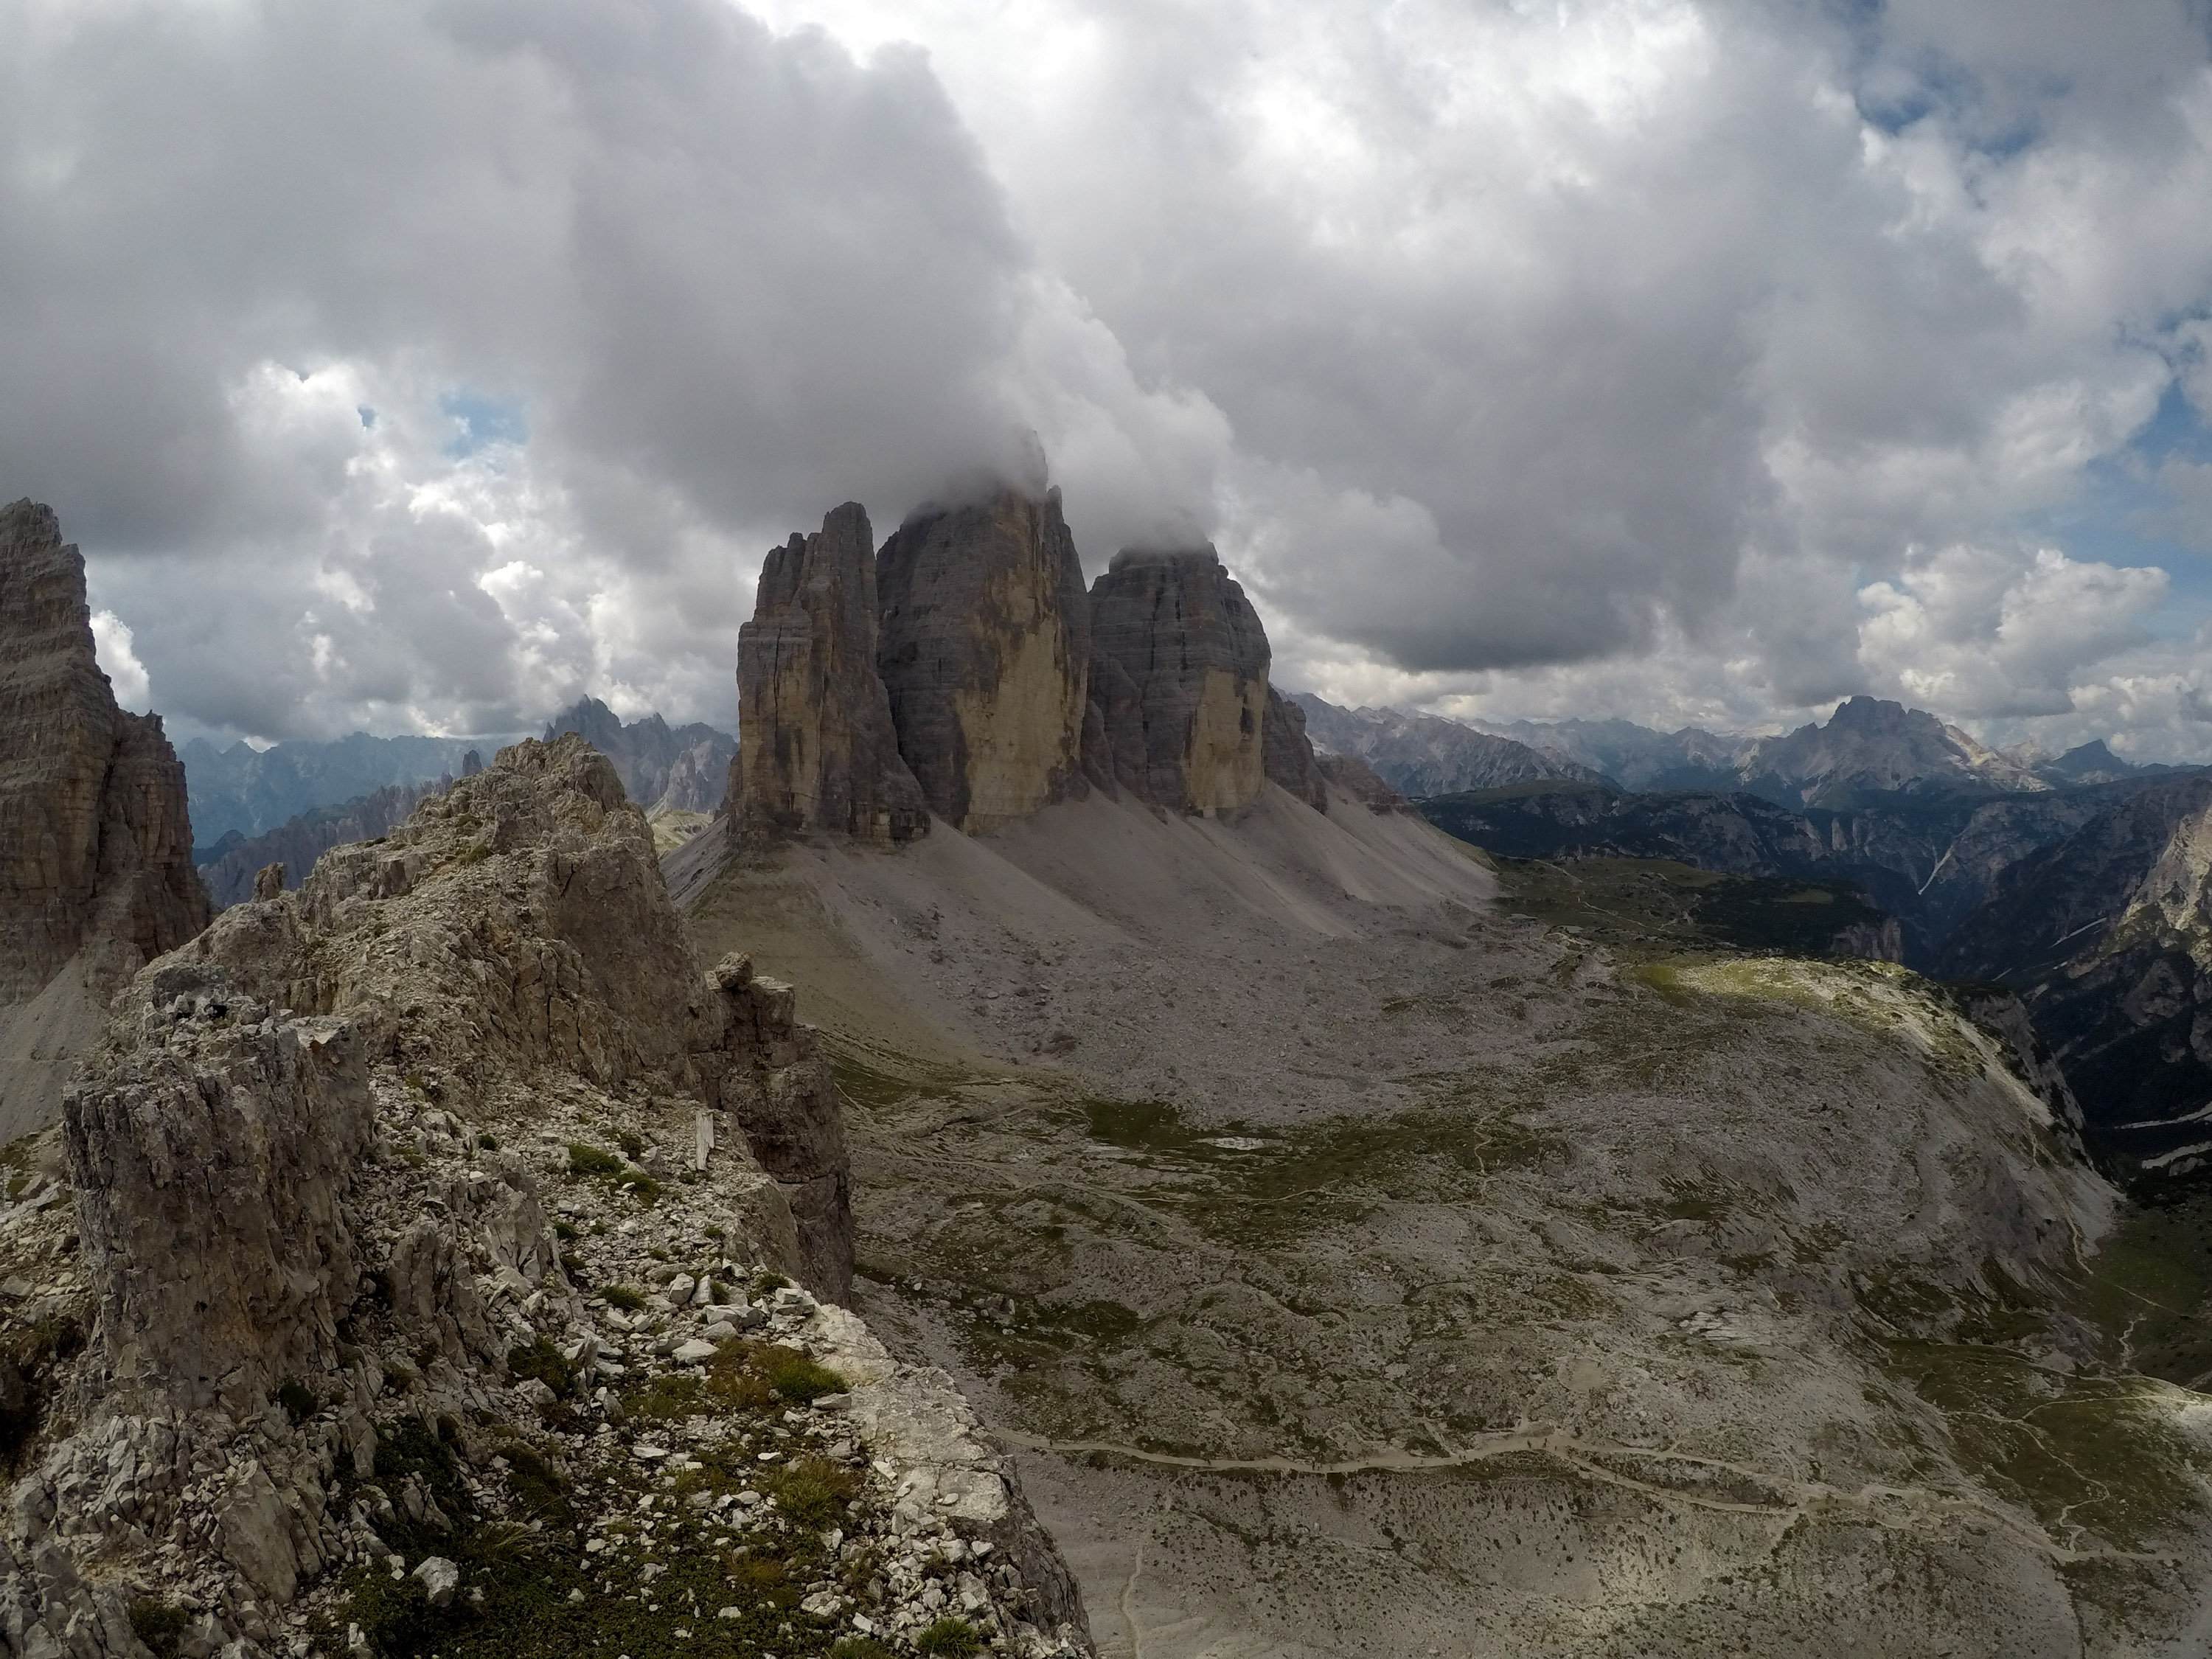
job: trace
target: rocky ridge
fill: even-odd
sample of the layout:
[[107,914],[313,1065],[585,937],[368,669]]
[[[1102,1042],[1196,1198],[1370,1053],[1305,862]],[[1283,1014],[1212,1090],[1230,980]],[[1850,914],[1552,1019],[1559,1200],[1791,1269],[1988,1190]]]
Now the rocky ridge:
[[81,554],[64,542],[52,509],[24,500],[0,510],[0,752],[8,757],[0,778],[0,1137],[9,1138],[52,1121],[69,1064],[98,1024],[94,1011],[149,959],[181,943],[207,923],[209,902],[191,862],[185,778],[158,717],[122,711],[97,663]]
[[606,761],[574,737],[511,749],[383,840],[328,853],[300,890],[241,904],[137,977],[69,1097],[65,1131],[23,1146],[0,1224],[0,1420],[15,1477],[0,1571],[0,1651],[12,1659],[96,1654],[532,1654],[685,1641],[697,1653],[820,1653],[847,1635],[907,1645],[945,1617],[1014,1652],[1081,1646],[1080,1614],[1005,1468],[943,1377],[896,1364],[838,1307],[852,1272],[845,1156],[834,1087],[788,991],[735,957],[700,975],[653,865],[649,832]]
[[731,736],[702,722],[672,729],[657,712],[632,722],[623,722],[605,702],[586,696],[549,720],[541,736],[547,742],[571,731],[583,737],[611,762],[629,796],[651,816],[672,812],[712,812],[720,806],[738,744]]

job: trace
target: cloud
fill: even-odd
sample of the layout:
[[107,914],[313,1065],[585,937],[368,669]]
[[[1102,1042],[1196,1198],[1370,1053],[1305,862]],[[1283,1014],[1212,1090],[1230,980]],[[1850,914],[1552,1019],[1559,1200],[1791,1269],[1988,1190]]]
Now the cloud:
[[2071,713],[2075,706],[2073,687],[2082,674],[2151,641],[2144,625],[2166,595],[2167,578],[2164,571],[2074,561],[2054,549],[2041,549],[2025,559],[1988,549],[1957,545],[1914,562],[1896,580],[1871,583],[1857,596],[1868,616],[1860,633],[1860,655],[1875,684],[1918,706],[1942,709],[1966,719],[2002,720]]
[[152,704],[148,673],[134,655],[131,629],[111,611],[100,611],[90,618],[97,659],[108,678],[117,702],[122,708],[136,712],[147,712]]
[[941,0],[401,0],[378,7],[0,0],[13,50],[0,68],[0,476],[58,507],[165,707],[184,724],[278,736],[371,726],[514,730],[586,689],[629,711],[729,720],[734,638],[762,549],[852,497],[887,526],[952,479],[1016,469],[1041,439],[1092,568],[1125,543],[1212,536],[1264,605],[1286,673],[1499,715],[1574,712],[1771,726],[1856,689],[1903,690],[1990,724],[2079,721],[2092,706],[2171,734],[2202,656],[2163,574],[2103,563],[2042,527],[2118,461],[2144,480],[2136,520],[2185,542],[2203,457],[2130,451],[2175,393],[2203,421],[2212,257],[2212,71],[2202,18],[2168,0],[1778,8],[1707,0],[1343,8],[1310,0],[1040,0],[985,9]]

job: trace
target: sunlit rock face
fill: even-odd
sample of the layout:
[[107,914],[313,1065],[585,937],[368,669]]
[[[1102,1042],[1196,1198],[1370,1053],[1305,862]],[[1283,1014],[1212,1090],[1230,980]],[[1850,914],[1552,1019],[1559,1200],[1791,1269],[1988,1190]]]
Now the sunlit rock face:
[[1159,805],[1188,811],[1218,812],[1242,807],[1255,799],[1266,781],[1264,738],[1270,650],[1260,618],[1208,545],[1191,551],[1122,551],[1091,588],[1091,698],[1106,772],[1119,785]]
[[850,502],[832,511],[815,535],[798,536],[770,553],[761,574],[754,617],[739,631],[740,738],[729,790],[731,834],[740,841],[822,830],[881,844],[902,842],[927,832],[927,815],[915,777],[900,754],[888,696],[878,671],[878,603],[872,533],[864,508]]
[[1019,821],[1085,787],[1079,769],[1091,645],[1087,602],[1079,562],[1054,489],[1037,497],[1005,488],[986,503],[918,513],[884,544],[875,567],[881,620],[878,660],[902,756],[914,773],[930,811],[964,831],[981,834]]

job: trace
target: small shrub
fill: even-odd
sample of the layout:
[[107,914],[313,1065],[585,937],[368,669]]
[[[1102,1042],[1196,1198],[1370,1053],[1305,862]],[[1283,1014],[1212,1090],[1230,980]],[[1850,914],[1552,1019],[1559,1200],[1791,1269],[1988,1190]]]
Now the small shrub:
[[568,1172],[572,1176],[617,1177],[623,1171],[623,1161],[615,1154],[582,1142],[571,1142],[567,1144],[569,1158]]
[[404,1081],[408,1088],[412,1091],[418,1094],[428,1094],[426,1079],[421,1071],[410,1071],[404,1076]]
[[919,1652],[935,1659],[970,1659],[984,1646],[981,1637],[964,1620],[950,1616],[939,1619],[922,1632],[915,1643]]
[[782,1583],[787,1577],[784,1561],[780,1557],[748,1554],[732,1555],[726,1565],[728,1577],[733,1585],[758,1591],[769,1590]]
[[313,1416],[320,1409],[321,1402],[313,1392],[295,1377],[287,1377],[281,1382],[273,1396],[295,1425]]
[[754,1300],[764,1299],[777,1290],[791,1287],[792,1281],[781,1274],[772,1272],[763,1272],[754,1277],[750,1287],[750,1298]]
[[860,1489],[860,1476],[845,1466],[821,1457],[807,1457],[775,1468],[763,1477],[763,1484],[775,1498],[781,1513],[796,1524],[817,1529],[827,1527],[842,1516],[848,1504]]
[[617,1143],[625,1156],[635,1161],[641,1159],[646,1150],[645,1142],[640,1135],[632,1130],[620,1129],[614,1133]]
[[603,1293],[605,1301],[611,1306],[626,1312],[634,1313],[642,1310],[647,1305],[646,1297],[639,1290],[628,1285],[612,1285],[605,1288]]
[[176,1659],[190,1620],[185,1609],[153,1598],[142,1598],[131,1602],[127,1614],[134,1634],[158,1659]]
[[509,1372],[519,1379],[534,1379],[544,1382],[558,1398],[566,1398],[573,1393],[577,1379],[574,1367],[562,1355],[549,1338],[540,1336],[530,1344],[510,1348],[507,1356]]
[[556,1237],[564,1243],[572,1242],[580,1237],[579,1230],[572,1224],[564,1219],[556,1219],[554,1224],[554,1231]]
[[708,1385],[714,1395],[732,1407],[752,1411],[765,1411],[779,1399],[805,1404],[823,1395],[844,1390],[845,1380],[799,1351],[785,1346],[753,1343],[739,1339],[725,1343],[708,1364]]
[[569,1275],[579,1280],[586,1279],[588,1275],[588,1264],[580,1254],[573,1251],[562,1252],[559,1260],[561,1264]]
[[617,1178],[615,1184],[619,1188],[629,1190],[642,1202],[647,1205],[656,1204],[662,1194],[662,1185],[657,1179],[641,1170],[629,1170]]
[[500,1144],[492,1133],[486,1132],[479,1134],[477,1144],[480,1150],[497,1151]]

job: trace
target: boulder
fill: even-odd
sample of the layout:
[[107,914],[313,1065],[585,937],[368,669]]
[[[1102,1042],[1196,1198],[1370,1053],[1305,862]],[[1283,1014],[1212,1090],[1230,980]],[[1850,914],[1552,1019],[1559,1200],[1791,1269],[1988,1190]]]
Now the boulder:
[[1093,729],[1105,752],[1090,769],[1152,803],[1176,811],[1212,813],[1243,807],[1257,797],[1266,780],[1263,745],[1270,651],[1261,619],[1210,545],[1189,551],[1121,551],[1090,591],[1092,657],[1090,697],[1097,718]]
[[987,833],[1083,791],[1082,746],[1091,650],[1087,600],[1080,566],[1055,488],[1036,497],[1009,487],[982,504],[927,509],[911,517],[884,544],[876,563],[881,621],[878,659],[902,754],[915,775],[930,811],[968,833]]
[[0,509],[0,1141],[51,1122],[59,1108],[59,1084],[79,1050],[98,1030],[94,1011],[147,961],[186,940],[207,924],[210,905],[192,864],[184,774],[156,717],[123,712],[97,664],[81,554],[63,540],[52,510],[25,500]]
[[759,580],[755,613],[739,634],[740,739],[729,777],[730,832],[741,842],[819,830],[884,845],[909,840],[927,831],[927,812],[916,777],[901,755],[888,695],[878,670],[878,599],[872,533],[864,508],[850,502],[830,512],[819,532],[770,551]]

